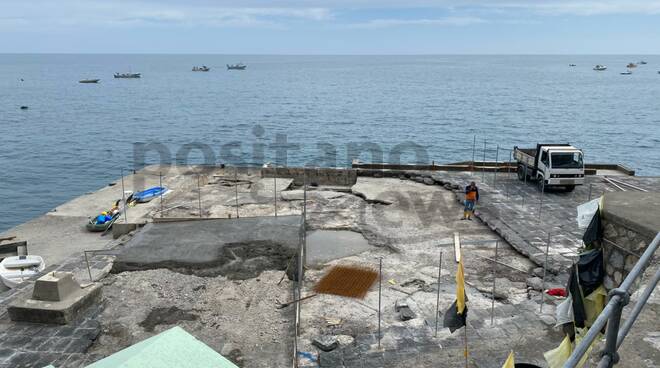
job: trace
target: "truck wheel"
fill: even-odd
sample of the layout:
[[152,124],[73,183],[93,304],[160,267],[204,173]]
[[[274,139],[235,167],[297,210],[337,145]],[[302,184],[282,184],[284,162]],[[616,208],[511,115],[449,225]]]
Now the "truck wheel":
[[539,177],[538,179],[537,177],[537,186],[539,191],[542,192],[546,191],[547,188],[545,187],[544,183],[544,179],[543,177]]
[[517,176],[520,181],[524,181],[525,177],[525,168],[523,165],[519,165],[517,169]]
[[575,189],[575,185],[568,185],[564,187],[566,192],[571,192]]

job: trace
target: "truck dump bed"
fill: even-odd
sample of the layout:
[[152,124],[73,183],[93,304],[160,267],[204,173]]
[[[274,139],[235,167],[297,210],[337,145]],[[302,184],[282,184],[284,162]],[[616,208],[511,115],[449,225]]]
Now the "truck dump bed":
[[531,156],[534,157],[536,156],[537,149],[533,148],[517,148],[517,150],[523,153]]

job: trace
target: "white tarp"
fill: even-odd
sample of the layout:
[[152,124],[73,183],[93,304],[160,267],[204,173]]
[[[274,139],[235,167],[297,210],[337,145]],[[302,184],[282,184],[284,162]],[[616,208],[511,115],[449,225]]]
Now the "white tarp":
[[601,198],[595,198],[595,199],[580,205],[577,208],[577,219],[578,227],[582,229],[587,228],[591,221],[594,215],[598,209]]

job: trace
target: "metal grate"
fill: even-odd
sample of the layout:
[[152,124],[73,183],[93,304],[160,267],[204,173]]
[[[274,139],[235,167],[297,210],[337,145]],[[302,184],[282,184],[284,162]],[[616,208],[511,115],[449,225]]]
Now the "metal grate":
[[314,289],[316,293],[323,294],[331,294],[362,299],[366,296],[367,292],[377,279],[378,275],[377,271],[369,268],[350,266],[335,266],[317,283]]

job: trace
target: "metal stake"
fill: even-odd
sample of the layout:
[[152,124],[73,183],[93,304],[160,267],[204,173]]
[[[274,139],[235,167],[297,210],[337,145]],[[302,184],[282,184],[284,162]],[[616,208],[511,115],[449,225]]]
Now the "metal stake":
[[87,266],[88,274],[89,274],[90,282],[93,282],[92,274],[91,273],[91,269],[89,263],[88,256],[86,251],[84,251],[85,261]]
[[381,347],[381,308],[382,286],[382,258],[383,257],[379,258],[379,287],[378,308],[378,349],[382,348]]
[[235,167],[235,195],[236,213],[236,218],[239,218],[238,197],[238,178],[237,174],[238,170],[238,167]]
[[484,139],[483,159],[482,164],[482,181],[485,182],[485,173],[486,147],[486,139]]
[[161,188],[160,195],[160,216],[162,219],[163,215],[163,192],[162,187],[163,189],[162,182],[162,172],[163,171],[159,172],[159,187]]
[[496,279],[497,273],[498,251],[498,246],[499,242],[500,241],[496,240],[495,247],[495,262],[493,262],[493,278],[492,293],[491,314],[491,326],[493,325],[494,321],[494,313],[495,295]]
[[436,303],[435,324],[435,330],[434,337],[437,337],[439,318],[439,308],[440,290],[441,274],[442,268],[442,264],[443,252],[442,250],[440,251],[439,264],[437,283],[437,292]]
[[498,143],[496,150],[495,169],[494,174],[494,178],[493,183],[494,189],[496,186],[497,173],[499,166],[498,162],[499,156],[499,145]]
[[507,200],[509,197],[509,188],[511,184],[510,169],[511,168],[512,156],[513,154],[511,150],[510,152],[509,161],[507,164],[507,182],[508,182],[506,186],[506,194]]
[[202,216],[201,197],[200,177],[200,176],[199,172],[197,175],[198,199],[198,203],[199,215],[200,219]]
[[592,195],[592,191],[593,183],[590,183],[589,186],[588,202],[589,200],[590,202]]
[[476,136],[475,134],[473,138],[472,155],[472,171],[474,174],[475,168],[475,162],[476,144]]
[[549,232],[548,234],[548,238],[546,246],[546,252],[543,270],[543,277],[542,284],[541,297],[540,314],[541,312],[542,314],[545,295],[545,289],[546,273],[548,258],[550,242],[551,236]]
[[540,223],[541,218],[543,201],[545,185],[545,181],[544,179],[540,179],[542,180],[541,187],[541,191],[539,207],[539,213],[538,218]]
[[128,207],[126,202],[125,193],[124,180],[123,167],[121,170],[121,177],[122,193],[123,209],[125,222],[128,223],[127,213],[127,209]]
[[278,197],[277,190],[277,167],[275,164],[274,186],[274,209],[275,217],[277,217],[277,195]]

